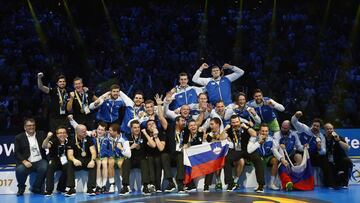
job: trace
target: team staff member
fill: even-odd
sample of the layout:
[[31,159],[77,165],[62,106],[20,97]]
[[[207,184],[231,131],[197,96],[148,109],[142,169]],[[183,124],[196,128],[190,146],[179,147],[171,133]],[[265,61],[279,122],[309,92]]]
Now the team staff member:
[[72,92],[70,92],[70,98],[67,104],[67,110],[72,113],[74,118],[78,123],[86,125],[88,129],[94,129],[94,124],[90,109],[89,107],[90,103],[97,100],[97,98],[94,93],[90,91],[86,88],[84,88],[82,78],[77,77],[73,79],[73,83],[75,90]]
[[45,196],[50,196],[53,194],[54,184],[54,176],[56,171],[61,170],[61,175],[57,186],[57,190],[61,192],[65,192],[66,184],[66,172],[68,165],[68,161],[66,155],[66,150],[68,143],[68,137],[66,127],[60,125],[56,130],[56,137],[53,137],[53,133],[49,131],[45,140],[43,141],[42,146],[43,149],[49,149],[49,164],[46,177],[46,187]]
[[69,161],[67,169],[67,190],[64,196],[72,196],[76,194],[75,185],[75,170],[84,170],[88,171],[88,175],[87,192],[88,195],[96,195],[96,169],[95,165],[96,155],[96,150],[93,141],[91,137],[87,135],[86,126],[81,124],[78,124],[75,129],[75,136],[70,138],[69,143],[67,147],[67,157]]
[[63,126],[67,126],[68,125],[66,117],[67,111],[66,106],[69,99],[69,95],[66,89],[66,79],[64,75],[60,75],[57,77],[56,88],[51,88],[43,85],[42,79],[44,75],[41,71],[37,76],[37,84],[39,89],[50,96],[49,107],[49,124],[50,130],[51,132],[55,132],[56,128],[61,125]]
[[[254,130],[244,123],[242,123],[240,117],[237,115],[232,115],[230,119],[230,128],[226,127],[227,128],[227,133],[228,137],[227,138],[230,142],[228,154],[226,155],[224,168],[225,184],[227,184],[227,191],[237,190],[239,186],[238,184],[238,180],[242,172],[245,165],[245,159],[248,154],[246,150],[242,148],[242,144],[243,140],[250,137],[248,131],[255,135],[257,134]],[[235,166],[236,174],[234,178],[232,175],[232,170]]]
[[346,189],[348,188],[348,183],[351,171],[352,173],[353,164],[349,157],[348,158],[347,153],[350,147],[345,141],[344,137],[340,136],[334,131],[334,126],[330,123],[326,123],[324,126],[326,140],[327,150],[327,155],[329,163],[333,170],[333,174],[335,175],[337,186]]
[[23,195],[26,186],[25,183],[28,176],[31,172],[36,172],[37,174],[35,181],[32,187],[32,192],[38,194],[43,194],[42,188],[46,174],[48,163],[46,159],[46,155],[45,151],[41,146],[46,136],[44,132],[40,131],[36,131],[36,124],[34,119],[30,118],[24,120],[24,128],[25,132],[18,134],[15,138],[15,145],[16,167],[16,177],[18,184],[18,189],[17,196]]

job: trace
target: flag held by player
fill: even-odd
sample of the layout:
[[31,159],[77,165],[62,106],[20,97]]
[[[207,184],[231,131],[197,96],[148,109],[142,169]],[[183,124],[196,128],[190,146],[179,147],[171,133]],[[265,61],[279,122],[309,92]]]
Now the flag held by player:
[[225,157],[228,151],[229,147],[228,141],[225,140],[220,142],[206,143],[199,145],[192,146],[184,150],[184,159],[185,173],[184,184],[188,184],[194,179],[198,177],[212,173],[222,168],[223,168],[225,161]]

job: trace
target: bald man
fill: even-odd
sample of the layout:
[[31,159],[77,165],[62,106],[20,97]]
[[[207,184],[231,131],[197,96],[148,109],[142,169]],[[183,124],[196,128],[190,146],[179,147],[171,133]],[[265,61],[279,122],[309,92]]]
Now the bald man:
[[326,123],[324,126],[326,142],[327,150],[326,156],[327,155],[330,166],[332,169],[335,178],[335,182],[338,184],[337,187],[341,187],[347,190],[348,186],[349,176],[352,170],[353,166],[352,162],[347,155],[347,153],[350,147],[342,136],[339,136],[334,130],[334,126],[330,123]]
[[[290,158],[296,155],[300,155],[301,156],[300,154],[296,154],[297,151],[303,152],[304,148],[304,147],[301,143],[299,138],[296,132],[291,130],[291,123],[289,120],[285,120],[281,125],[280,131],[274,133],[273,146],[274,147],[273,152],[275,158],[285,166],[288,167],[289,163],[284,154],[280,152],[280,148],[284,151],[286,151]],[[286,186],[286,190],[292,190],[293,183],[291,182],[290,182],[285,184]],[[307,146],[307,144],[304,145]]]
[[296,132],[291,130],[291,124],[289,120],[285,120],[282,124],[280,130],[280,131],[274,133],[274,143],[273,143],[275,150],[275,154],[274,152],[275,157],[285,165],[287,166],[288,164],[284,156],[282,156],[279,152],[279,148],[285,149],[289,156],[293,156],[297,150],[298,151],[303,152],[304,147],[301,143],[299,138]]
[[69,162],[67,172],[67,188],[65,196],[72,196],[76,194],[75,185],[75,175],[74,170],[84,170],[88,171],[88,178],[87,189],[88,187],[87,194],[90,195],[95,195],[96,179],[96,166],[95,168],[96,150],[93,141],[91,137],[87,135],[87,130],[85,125],[80,124],[75,127],[75,136],[70,138],[69,143],[67,147],[67,155]]

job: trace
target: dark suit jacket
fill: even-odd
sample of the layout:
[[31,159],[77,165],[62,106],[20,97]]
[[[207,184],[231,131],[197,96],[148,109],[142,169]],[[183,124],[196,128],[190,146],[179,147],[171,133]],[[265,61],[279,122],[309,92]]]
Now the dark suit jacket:
[[[26,132],[24,132],[17,135],[16,134],[15,141],[15,153],[17,165],[22,164],[23,159],[24,160],[28,160],[28,159],[30,156],[30,149],[29,142],[25,133]],[[46,153],[44,149],[42,148],[42,144],[44,140],[46,137],[45,133],[42,131],[36,131],[36,136],[35,134],[38,143],[42,158],[45,159],[46,159]]]

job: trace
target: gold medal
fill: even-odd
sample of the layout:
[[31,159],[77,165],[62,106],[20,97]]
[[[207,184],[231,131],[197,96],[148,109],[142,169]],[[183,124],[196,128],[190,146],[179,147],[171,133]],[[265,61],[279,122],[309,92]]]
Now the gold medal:
[[86,152],[84,151],[82,151],[81,156],[84,157],[86,156]]

